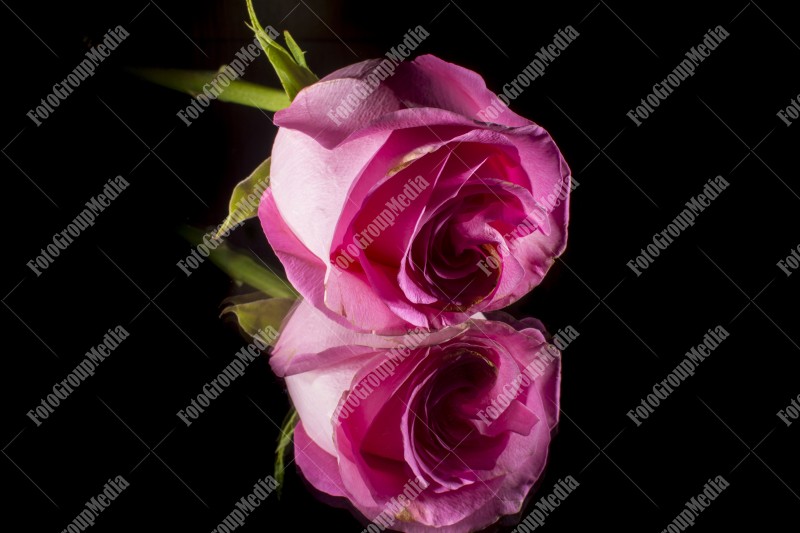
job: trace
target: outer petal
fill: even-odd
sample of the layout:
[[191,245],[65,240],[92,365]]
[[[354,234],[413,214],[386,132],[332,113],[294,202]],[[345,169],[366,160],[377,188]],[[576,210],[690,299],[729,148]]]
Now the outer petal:
[[445,109],[476,120],[481,120],[477,113],[491,105],[500,106],[504,111],[498,118],[498,123],[509,126],[524,126],[532,123],[504,107],[499,103],[496,95],[487,88],[484,80],[479,74],[460,66],[442,60],[432,55],[422,55],[410,63],[405,63],[400,66],[396,75],[386,81],[401,100],[412,103],[416,106]]
[[317,445],[308,435],[301,420],[297,425],[294,431],[294,453],[295,461],[305,477],[315,488],[332,496],[347,497],[343,482],[339,473],[336,457],[327,452]]
[[[352,95],[356,95],[370,87],[367,83],[351,78],[327,79],[314,84],[300,91],[290,107],[277,112],[274,119],[275,124],[282,128],[286,128],[304,132],[326,148],[333,148],[353,132],[364,127],[382,115],[405,107],[397,98],[391,90],[382,85],[374,88],[365,101],[357,100],[356,107],[351,107],[345,100]],[[336,114],[337,108],[341,109],[345,105],[353,111],[344,116]]]
[[318,446],[331,455],[338,456],[333,440],[333,416],[343,392],[349,388],[353,378],[361,366],[361,362],[357,359],[349,359],[344,363],[323,369],[319,369],[286,377],[286,385],[293,402],[308,435]]
[[312,136],[287,128],[280,128],[273,147],[270,183],[270,189],[281,217],[296,236],[315,256],[328,263],[333,233],[340,215],[348,201],[348,192],[354,180],[390,135],[389,131],[359,138],[334,151],[325,149]]
[[328,310],[324,303],[324,292],[325,264],[304,245],[291,230],[280,215],[271,188],[265,191],[259,206],[259,218],[264,232],[271,246],[283,265],[288,279],[295,289],[299,291],[320,313],[324,313],[331,321],[347,324],[344,318]]
[[359,332],[336,323],[312,305],[301,300],[292,309],[285,319],[275,346],[271,354],[270,364],[274,372],[281,377],[339,365],[348,364],[350,359],[357,358],[382,350],[389,350],[399,347],[423,347],[440,343],[462,334],[466,331],[467,324],[435,331],[415,330],[407,335],[385,336]]
[[285,268],[290,281],[295,288],[313,301],[322,301],[322,283],[325,273],[325,266],[294,234],[281,216],[276,205],[272,189],[268,188],[265,192],[259,205],[258,215],[264,232],[272,248],[278,256]]
[[[502,111],[496,122],[503,125],[517,127],[533,124],[502,105],[495,94],[487,88],[484,80],[480,75],[468,69],[442,60],[432,55],[423,55],[410,62],[404,62],[397,66],[396,72],[374,89],[364,81],[382,61],[369,60],[345,67],[328,75],[319,82],[302,90],[289,108],[277,112],[275,116],[276,125],[300,131],[311,137],[327,148],[332,148],[341,143],[351,133],[364,127],[384,113],[407,107],[423,107],[446,110],[476,121],[481,121],[479,112],[493,105]],[[372,92],[364,99],[359,98],[359,102],[345,118],[337,116],[335,111],[347,97],[362,90],[367,87]]]

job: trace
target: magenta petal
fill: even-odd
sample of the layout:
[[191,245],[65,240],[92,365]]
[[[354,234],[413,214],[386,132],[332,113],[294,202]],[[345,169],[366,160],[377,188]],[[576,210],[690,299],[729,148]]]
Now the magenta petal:
[[[474,72],[454,64],[442,60],[432,55],[424,55],[417,58],[412,62],[403,64],[396,75],[387,81],[401,100],[411,102],[418,106],[445,109],[481,121],[478,113],[489,106],[498,102],[496,95],[489,90],[481,76]],[[503,112],[495,121],[508,126],[524,126],[532,123],[507,108],[503,108]]]
[[285,319],[271,356],[270,363],[275,373],[282,377],[307,372],[334,365],[341,366],[349,363],[349,359],[358,358],[378,350],[389,350],[411,346],[418,348],[437,344],[454,338],[465,333],[466,324],[434,331],[420,331],[411,336],[401,335],[392,336],[361,333],[333,321],[312,305],[301,300],[292,309]]
[[349,272],[338,273],[333,271],[327,281],[325,296],[325,304],[327,308],[343,317],[352,328],[364,331],[378,332],[391,335],[396,335],[406,331],[409,324],[415,325],[426,326],[424,322],[405,320],[392,311],[368,282],[357,275]]
[[[404,107],[391,90],[381,84],[368,96],[368,102],[361,102],[353,108],[345,100],[358,90],[363,91],[368,85],[356,79],[341,78],[321,81],[300,91],[290,107],[279,111],[275,114],[274,123],[280,127],[299,131],[304,133],[326,148],[331,148],[337,145],[353,132],[362,128],[382,115]],[[345,114],[336,114],[337,108],[341,108]]]
[[347,497],[343,482],[339,473],[336,457],[328,453],[321,448],[307,435],[302,422],[298,422],[295,428],[293,436],[294,455],[295,461],[305,477],[315,488],[332,496]]
[[287,276],[293,287],[318,307],[323,303],[324,295],[324,286],[325,266],[297,237],[286,224],[277,207],[271,187],[265,191],[260,203],[258,213],[262,228],[272,248],[285,267]]
[[381,147],[390,135],[389,131],[356,140],[335,151],[326,150],[312,137],[301,132],[282,127],[277,134],[272,153],[270,189],[281,218],[302,243],[316,256],[327,263],[329,259],[331,244],[335,227],[348,199],[348,192],[353,180]]

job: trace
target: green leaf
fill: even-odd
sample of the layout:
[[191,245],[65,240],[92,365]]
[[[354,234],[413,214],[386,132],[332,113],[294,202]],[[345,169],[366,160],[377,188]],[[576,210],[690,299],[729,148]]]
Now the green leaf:
[[[246,284],[262,292],[268,296],[282,298],[298,298],[298,294],[285,279],[275,274],[264,265],[258,258],[251,254],[237,250],[225,242],[219,241],[218,245],[209,255],[210,260],[233,279],[240,283]],[[179,232],[190,242],[196,245],[201,243],[205,235],[202,231],[185,225]]]
[[[290,100],[292,100],[301,89],[318,81],[317,77],[307,67],[301,50],[290,36],[291,42],[287,41],[294,57],[282,46],[269,36],[264,30],[257,18],[253,5],[252,0],[246,0],[250,22],[248,26],[255,34],[280,80]],[[297,61],[294,49],[300,54],[302,62]]]
[[[255,217],[261,196],[268,186],[271,158],[267,158],[246,178],[238,183],[233,190],[229,204],[229,212],[216,234],[217,238],[245,220]],[[247,198],[251,195],[255,196],[254,202]]]
[[276,72],[289,98],[293,100],[297,93],[305,87],[317,82],[318,78],[307,69],[296,64],[294,60],[286,51],[270,48],[266,50],[267,56]]
[[[222,101],[245,105],[269,111],[276,111],[289,107],[290,101],[284,91],[240,80],[232,80],[226,89],[218,85],[221,90],[217,98]],[[129,69],[132,73],[150,82],[189,94],[194,97],[204,92],[203,87],[214,79],[219,71],[200,71],[176,69],[148,68],[141,69]],[[223,66],[221,70],[227,68]]]
[[288,31],[284,31],[284,36],[290,52],[298,65],[302,67],[309,68],[306,62],[304,56],[305,54]]
[[276,452],[274,477],[278,483],[277,491],[278,497],[280,497],[285,471],[285,456],[287,448],[292,441],[293,434],[298,421],[299,421],[299,415],[293,406],[286,416],[282,424],[281,431],[276,449]]
[[[253,295],[247,295],[243,298],[232,298],[227,300],[228,305],[223,309],[220,316],[232,313],[236,316],[239,326],[248,336],[252,337],[264,328],[271,327],[278,332],[283,320],[291,308],[295,304],[295,300],[290,298],[270,298],[264,299],[260,292]],[[242,301],[254,297],[260,298],[252,301]]]
[[258,20],[252,1],[253,0],[246,0],[247,8],[250,21],[249,29],[253,30],[262,46],[263,49],[266,50],[271,47],[275,47],[277,49],[286,51],[285,49],[272,39],[265,31]]

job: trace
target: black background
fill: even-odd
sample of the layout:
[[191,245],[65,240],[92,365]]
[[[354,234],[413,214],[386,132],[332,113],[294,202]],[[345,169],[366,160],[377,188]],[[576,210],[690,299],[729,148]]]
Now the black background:
[[[581,485],[547,520],[545,530],[661,531],[709,479],[722,474],[732,485],[699,516],[694,530],[785,530],[794,528],[800,507],[800,422],[788,427],[775,416],[800,393],[796,316],[799,274],[788,277],[775,266],[800,242],[797,166],[798,124],[788,127],[775,116],[799,93],[800,25],[786,3],[757,2],[627,4],[622,2],[407,2],[257,1],[261,22],[292,31],[319,76],[360,59],[381,56],[419,23],[431,33],[416,53],[431,53],[480,72],[495,91],[514,78],[558,30],[572,24],[581,35],[511,107],[546,127],[558,142],[580,185],[572,197],[569,248],[541,286],[511,309],[515,314],[539,316],[553,332],[571,323],[582,334],[564,353],[561,424],[540,493],[547,494],[566,475],[574,475]],[[5,73],[0,165],[4,192],[3,370],[0,475],[4,486],[3,521],[21,521],[15,530],[61,531],[109,479],[121,474],[132,484],[98,519],[94,530],[211,531],[272,467],[278,427],[289,405],[286,394],[262,357],[189,428],[175,416],[244,344],[234,324],[218,319],[220,301],[237,290],[223,273],[206,263],[188,278],[175,266],[191,249],[175,232],[183,222],[207,228],[223,219],[231,187],[268,155],[275,131],[267,112],[216,102],[189,128],[175,116],[190,97],[132,79],[120,70],[127,65],[216,69],[250,39],[243,2],[38,2],[4,0],[0,38]],[[317,503],[291,465],[281,501],[274,496],[247,520],[247,531],[326,528],[360,531],[359,523],[346,511]],[[120,23],[131,35],[39,128],[24,115],[79,63],[88,47]],[[708,331],[721,323],[732,335],[639,428],[626,416]],[[39,428],[25,415],[118,323],[132,334]],[[38,278],[25,265],[118,173],[132,185]],[[625,265],[717,174],[731,185],[639,278]],[[719,23],[731,34],[640,128],[624,116]],[[277,267],[255,222],[233,236]],[[278,86],[266,59],[258,59],[244,79]]]

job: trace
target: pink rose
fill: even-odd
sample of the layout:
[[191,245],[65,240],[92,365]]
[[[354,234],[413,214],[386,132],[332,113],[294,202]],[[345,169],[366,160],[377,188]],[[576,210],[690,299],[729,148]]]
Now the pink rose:
[[275,123],[280,126],[272,152],[271,185],[262,198],[258,217],[292,284],[308,301],[340,323],[359,330],[398,334],[413,326],[435,329],[464,322],[475,313],[503,308],[523,296],[539,283],[566,244],[570,171],[554,141],[543,128],[505,108],[498,118],[501,124],[480,122],[481,111],[499,103],[478,74],[429,55],[387,69],[376,59],[345,67],[301,91],[289,107],[275,114]]
[[560,353],[546,341],[539,322],[531,318],[514,324],[483,319],[431,333],[411,333],[403,337],[385,337],[359,333],[336,324],[304,302],[287,319],[271,358],[272,369],[284,378],[300,419],[294,434],[295,461],[307,480],[321,492],[348,499],[367,519],[389,529],[411,532],[432,531],[461,532],[478,530],[495,522],[502,516],[520,512],[527,493],[542,474],[559,411]]

